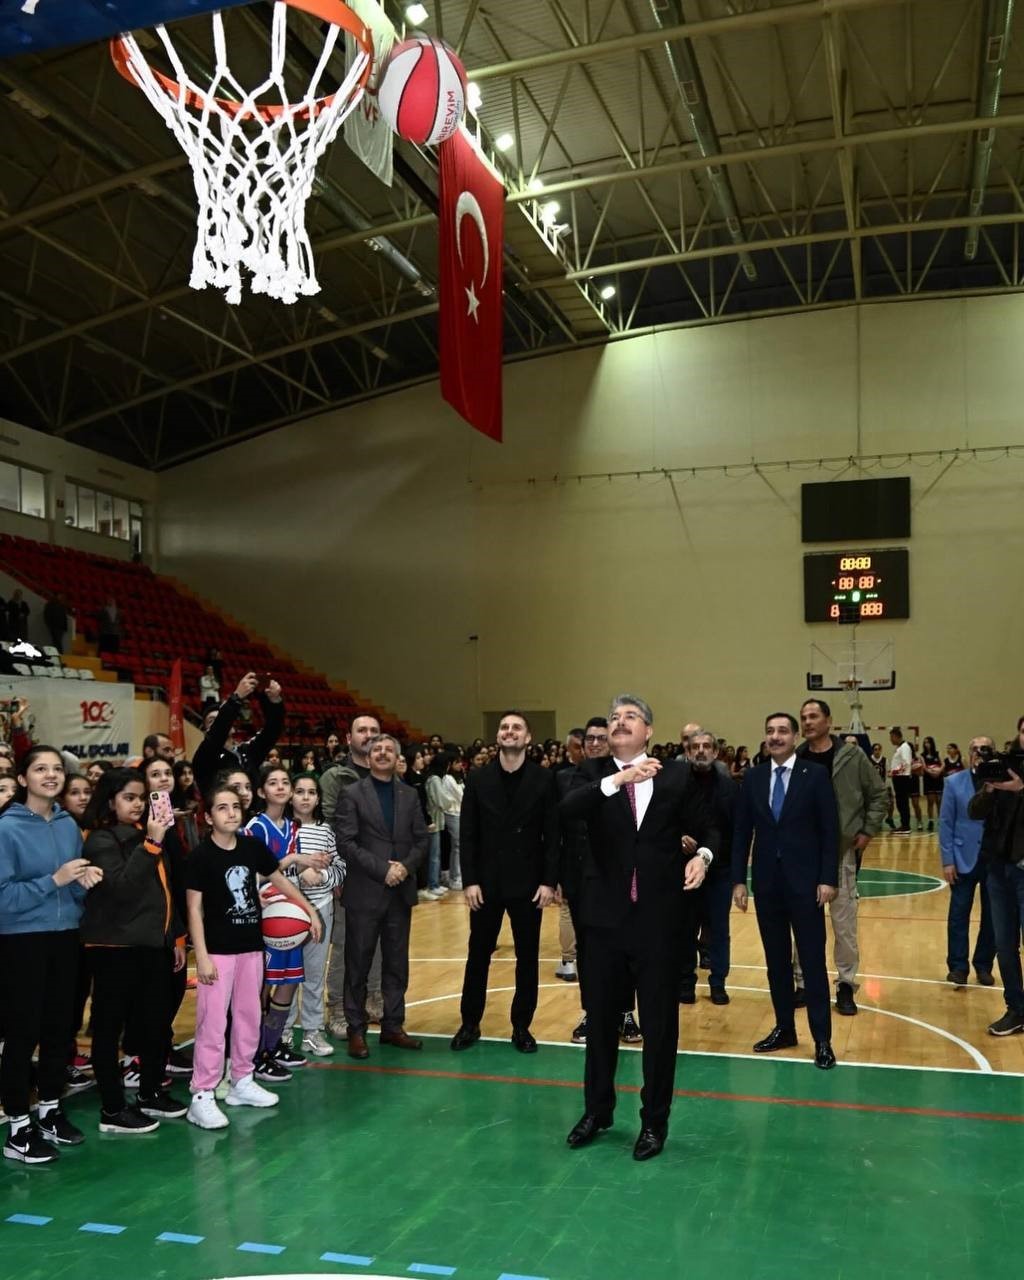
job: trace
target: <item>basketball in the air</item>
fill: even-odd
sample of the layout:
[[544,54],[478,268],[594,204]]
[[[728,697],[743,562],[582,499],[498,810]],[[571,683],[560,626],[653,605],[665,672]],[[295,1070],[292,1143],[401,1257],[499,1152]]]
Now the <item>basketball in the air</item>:
[[395,44],[379,83],[377,95],[380,112],[393,130],[403,138],[417,144],[435,144],[452,136],[464,117],[467,85],[465,71],[454,51],[443,40],[422,36]]
[[310,922],[307,912],[299,905],[282,896],[269,902],[264,901],[262,909],[262,929],[264,944],[268,949],[284,951],[303,946],[308,939]]

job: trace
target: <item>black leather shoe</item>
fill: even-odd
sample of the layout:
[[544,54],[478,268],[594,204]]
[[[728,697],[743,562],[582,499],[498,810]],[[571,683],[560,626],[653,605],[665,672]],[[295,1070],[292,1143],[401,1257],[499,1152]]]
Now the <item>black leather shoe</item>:
[[450,1043],[450,1048],[454,1051],[459,1051],[467,1049],[477,1042],[480,1038],[480,1029],[478,1025],[462,1024]]
[[523,1027],[514,1027],[512,1033],[511,1038],[511,1042],[518,1051],[525,1054],[529,1054],[536,1053],[538,1047],[535,1039],[527,1028]]
[[994,977],[991,970],[976,970],[976,976],[977,982],[981,985],[989,987],[994,985]]
[[728,1005],[730,1002],[730,998],[724,986],[713,986],[710,990],[710,999],[713,1004],[718,1005]]
[[823,1070],[828,1070],[833,1068],[837,1065],[836,1058],[829,1041],[815,1041],[815,1055],[814,1060],[815,1066]]
[[696,1003],[696,996],[695,989],[691,988],[682,988],[679,994],[679,1003],[684,1004],[691,1005]]
[[574,1149],[582,1147],[593,1141],[600,1131],[611,1127],[612,1121],[610,1117],[599,1117],[588,1114],[584,1114],[567,1136],[566,1141],[569,1146]]
[[794,1001],[793,999],[794,1008],[806,1008],[806,990],[802,987],[796,987],[794,991]]
[[947,972],[946,981],[957,986],[965,986],[968,984],[969,974],[967,970],[951,970]]
[[840,1014],[846,1016],[856,1015],[858,1011],[854,998],[853,985],[840,981],[837,985],[835,1005],[836,1011]]
[[753,1053],[768,1053],[787,1048],[795,1047],[798,1043],[795,1031],[785,1031],[776,1026],[766,1037],[753,1045]]
[[633,1148],[633,1159],[639,1161],[644,1161],[659,1155],[663,1149],[667,1134],[647,1128],[643,1128],[640,1133]]

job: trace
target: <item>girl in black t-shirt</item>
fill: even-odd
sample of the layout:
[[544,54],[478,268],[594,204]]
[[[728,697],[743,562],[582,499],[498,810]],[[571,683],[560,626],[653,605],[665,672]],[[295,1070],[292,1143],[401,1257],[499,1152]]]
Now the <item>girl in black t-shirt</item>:
[[924,766],[923,777],[923,790],[927,809],[928,831],[933,833],[935,821],[938,819],[944,785],[944,766],[933,737],[927,735],[922,742],[921,757]]
[[231,1087],[225,1099],[226,1105],[274,1106],[279,1099],[253,1079],[253,1063],[260,1041],[264,955],[258,877],[267,879],[281,894],[302,906],[310,918],[310,936],[318,941],[322,932],[318,914],[281,871],[273,854],[261,841],[239,832],[242,821],[242,801],[233,787],[215,786],[206,798],[206,819],[213,831],[193,851],[186,862],[188,922],[195,953],[198,983],[191,1102],[187,1119],[200,1128],[223,1128],[229,1123],[213,1096],[224,1072],[226,1019],[231,1012]]

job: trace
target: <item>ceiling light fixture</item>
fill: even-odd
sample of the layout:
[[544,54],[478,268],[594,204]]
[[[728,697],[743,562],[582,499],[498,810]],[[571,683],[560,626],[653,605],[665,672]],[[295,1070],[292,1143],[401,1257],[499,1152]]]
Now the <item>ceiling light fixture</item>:
[[511,149],[514,144],[514,138],[511,133],[505,132],[498,135],[494,141],[494,146],[496,150],[503,153]]
[[404,12],[404,15],[407,21],[414,26],[419,26],[426,20],[429,15],[426,7],[419,3],[414,3],[407,6]]
[[607,301],[614,297],[616,293],[616,288],[612,285],[606,285],[600,289],[600,298],[605,301]]
[[539,210],[542,223],[549,224],[554,221],[560,211],[560,204],[554,200],[550,200],[541,205]]
[[467,90],[467,103],[468,109],[475,113],[479,110],[482,102],[482,92],[478,83],[474,82],[469,82]]

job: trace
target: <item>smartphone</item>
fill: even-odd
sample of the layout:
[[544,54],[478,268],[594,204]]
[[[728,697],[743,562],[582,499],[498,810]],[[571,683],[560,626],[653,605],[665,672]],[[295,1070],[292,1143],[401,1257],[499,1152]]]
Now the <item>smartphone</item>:
[[154,819],[166,826],[172,825],[174,820],[173,810],[170,793],[165,791],[155,791],[149,794],[151,813]]

